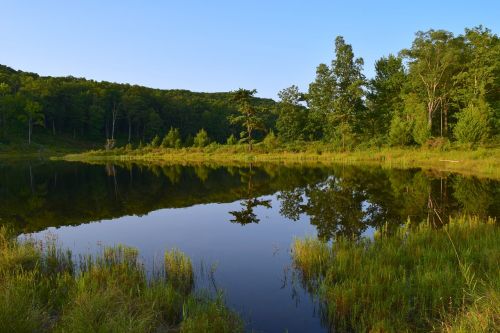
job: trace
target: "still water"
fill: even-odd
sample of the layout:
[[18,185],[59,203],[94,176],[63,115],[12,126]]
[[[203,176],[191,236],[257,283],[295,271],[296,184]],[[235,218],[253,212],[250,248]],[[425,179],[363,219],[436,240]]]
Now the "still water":
[[290,245],[294,238],[309,236],[330,240],[339,235],[350,237],[371,237],[378,228],[394,229],[407,221],[416,224],[431,218],[437,225],[447,220],[447,216],[464,212],[493,217],[500,217],[500,193],[498,181],[420,170],[389,170],[376,167],[365,168],[348,166],[312,167],[289,167],[273,165],[236,167],[204,166],[180,166],[94,165],[58,162],[0,162],[0,224],[12,224],[22,237],[55,238],[60,245],[73,251],[75,258],[80,254],[98,252],[105,246],[121,243],[138,248],[145,266],[151,269],[161,260],[165,249],[178,248],[191,257],[195,268],[197,289],[212,292],[223,290],[228,305],[239,312],[246,321],[248,329],[257,332],[329,332],[322,319],[320,306],[303,288],[291,264]]

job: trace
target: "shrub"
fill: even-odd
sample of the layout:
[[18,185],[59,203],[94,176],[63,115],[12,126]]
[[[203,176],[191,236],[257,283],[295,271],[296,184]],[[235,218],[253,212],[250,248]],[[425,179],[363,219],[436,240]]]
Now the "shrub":
[[271,149],[276,148],[278,145],[279,144],[278,139],[274,133],[275,132],[271,130],[266,136],[263,141],[263,145],[264,144],[266,148]]
[[203,129],[201,129],[196,135],[193,142],[195,147],[204,147],[208,145],[210,141],[208,135],[208,133]]
[[161,140],[159,136],[157,135],[155,135],[150,144],[151,147],[159,147],[161,142]]
[[412,136],[412,122],[403,120],[400,116],[396,115],[392,118],[389,130],[389,142],[391,146],[403,146],[407,145],[411,142]]
[[455,116],[458,120],[453,130],[453,133],[458,142],[462,144],[474,144],[485,141],[489,135],[489,128],[488,121],[490,110],[489,106],[484,102],[480,102],[475,105],[472,103]]
[[227,138],[226,144],[229,145],[234,145],[238,143],[238,139],[232,134]]
[[179,129],[171,127],[169,131],[165,136],[162,141],[161,146],[165,148],[180,148],[182,144],[181,138],[180,134]]

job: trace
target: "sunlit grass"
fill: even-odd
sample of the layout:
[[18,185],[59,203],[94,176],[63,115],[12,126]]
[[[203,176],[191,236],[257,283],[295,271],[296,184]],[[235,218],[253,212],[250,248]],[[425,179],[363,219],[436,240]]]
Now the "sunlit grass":
[[165,252],[164,260],[165,270],[166,276],[169,282],[173,284],[177,289],[187,292],[191,291],[193,283],[193,273],[192,264],[190,258],[181,252],[175,249]]
[[235,313],[226,308],[224,302],[219,298],[212,300],[208,297],[195,296],[191,294],[194,277],[190,259],[179,251],[170,251],[165,254],[165,274],[153,274],[153,277],[148,277],[136,249],[120,245],[115,247],[105,248],[100,255],[90,255],[82,257],[78,266],[72,262],[70,252],[60,250],[54,242],[17,241],[13,234],[3,226],[0,230],[0,332],[128,332],[132,333],[177,331],[202,332],[206,327],[208,332],[230,332],[224,328],[238,328],[241,323]]
[[285,144],[270,148],[262,144],[257,144],[251,153],[245,145],[221,145],[213,144],[204,148],[185,148],[175,149],[147,147],[139,149],[128,150],[124,148],[116,148],[110,151],[99,150],[78,154],[66,155],[63,159],[71,161],[119,161],[124,162],[128,161],[154,163],[191,163],[210,162],[223,164],[246,163],[250,162],[257,163],[297,163],[306,164],[317,163],[372,164],[401,168],[422,167],[500,179],[500,149],[496,147],[469,149],[458,147],[443,150],[439,149],[410,147],[406,148],[368,148],[350,151],[339,151],[329,144],[320,142],[304,143],[297,143]]
[[500,250],[500,231],[493,220],[481,221],[474,217],[453,218],[444,228],[437,230],[426,222],[413,230],[408,226],[403,227],[394,235],[377,234],[373,240],[356,241],[344,239],[338,239],[328,246],[317,240],[294,241],[293,254],[294,264],[301,273],[306,286],[316,285],[315,292],[326,305],[325,316],[332,327],[342,331],[346,330],[384,332],[427,331],[432,329],[457,332],[478,327],[486,327],[483,332],[492,331],[493,326],[498,328],[498,293],[500,289]]

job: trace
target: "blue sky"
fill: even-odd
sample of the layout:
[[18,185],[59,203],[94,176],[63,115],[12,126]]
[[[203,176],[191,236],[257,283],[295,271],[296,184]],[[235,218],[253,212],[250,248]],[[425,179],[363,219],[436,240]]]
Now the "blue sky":
[[197,91],[227,91],[239,88],[258,89],[258,96],[275,98],[279,90],[296,83],[303,91],[314,78],[316,66],[322,62],[330,62],[333,56],[333,42],[336,35],[343,35],[348,43],[352,44],[356,55],[365,58],[365,76],[372,77],[374,62],[380,57],[410,46],[416,31],[432,28],[448,30],[458,34],[465,28],[482,24],[498,34],[500,29],[500,1],[440,1],[436,0],[402,1],[235,1],[182,1],[44,0],[0,0],[0,63],[18,69],[54,76],[70,75],[98,80],[138,84],[158,88],[172,89],[176,88]]

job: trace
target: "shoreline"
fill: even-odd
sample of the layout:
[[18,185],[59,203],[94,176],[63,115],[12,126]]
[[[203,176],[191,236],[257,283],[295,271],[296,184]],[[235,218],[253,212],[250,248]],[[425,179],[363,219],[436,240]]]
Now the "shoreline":
[[384,167],[401,169],[416,168],[430,169],[443,172],[450,172],[492,179],[500,179],[500,148],[480,148],[476,150],[451,150],[445,151],[426,149],[386,149],[355,151],[350,152],[312,151],[307,150],[295,152],[284,150],[267,150],[257,149],[252,152],[242,151],[241,147],[224,146],[215,148],[182,148],[178,149],[148,148],[129,150],[118,148],[111,151],[95,151],[54,157],[50,160],[59,160],[89,163],[103,163],[116,162],[144,164],[212,164],[233,166],[237,165],[258,164],[274,164],[323,165],[336,164],[359,165],[376,165]]

